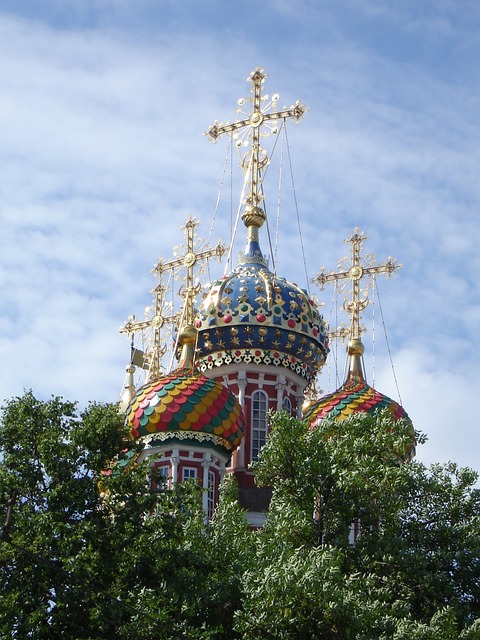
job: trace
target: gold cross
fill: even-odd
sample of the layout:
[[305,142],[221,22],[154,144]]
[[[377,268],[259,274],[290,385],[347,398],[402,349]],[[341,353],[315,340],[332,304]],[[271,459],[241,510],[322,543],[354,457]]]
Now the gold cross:
[[[169,306],[165,301],[165,295],[167,288],[160,282],[151,292],[153,295],[153,306],[147,307],[146,311],[151,317],[143,321],[136,321],[134,316],[130,316],[124,326],[119,329],[120,333],[126,334],[132,337],[132,364],[140,367],[149,371],[149,377],[154,377],[159,375],[161,367],[161,361],[167,350],[165,343],[161,337],[161,333],[166,324],[173,324],[177,322],[178,312],[165,313]],[[151,334],[149,339],[144,339],[145,345],[144,352],[133,347],[133,335],[138,332],[142,332],[142,336],[149,331]]]
[[[194,271],[194,266],[201,261],[206,261],[211,257],[221,258],[226,250],[220,240],[214,248],[206,248],[203,241],[196,241],[195,230],[199,223],[196,219],[191,216],[182,228],[185,232],[186,245],[181,245],[174,249],[175,258],[168,260],[160,258],[158,263],[152,270],[161,281],[152,291],[154,303],[150,309],[153,313],[152,317],[143,321],[135,321],[134,317],[130,318],[120,330],[121,333],[132,335],[139,331],[151,331],[150,344],[146,347],[144,358],[147,364],[144,368],[149,368],[150,377],[159,376],[161,369],[161,360],[167,349],[161,339],[161,331],[165,324],[182,325],[193,324],[195,313],[194,305],[196,296],[200,289],[200,283],[195,284]],[[169,307],[165,300],[165,294],[168,289],[163,283],[163,278],[167,272],[171,272],[176,280],[183,279],[185,283],[180,286],[179,293],[183,300],[182,310],[165,314]]]
[[[223,133],[232,133],[238,149],[248,144],[246,139],[251,138],[251,151],[246,153],[242,161],[242,165],[246,173],[249,173],[249,191],[244,202],[251,207],[257,207],[263,198],[261,192],[262,176],[261,171],[268,163],[268,158],[265,150],[260,147],[260,136],[268,137],[269,133],[277,133],[277,120],[291,118],[298,122],[306,112],[306,107],[298,101],[289,109],[285,108],[279,111],[269,111],[275,109],[279,98],[278,94],[273,95],[270,101],[268,95],[261,95],[262,86],[267,76],[262,69],[257,68],[247,79],[253,85],[251,91],[253,97],[238,100],[239,108],[237,112],[247,117],[232,123],[221,124],[216,121],[205,134],[215,142]],[[252,104],[252,110],[250,114],[243,111],[246,100]],[[244,128],[243,137],[236,132]]]
[[173,270],[178,267],[185,267],[186,271],[185,278],[185,286],[182,285],[179,292],[184,300],[184,316],[182,324],[193,324],[195,315],[194,304],[195,297],[198,293],[200,289],[200,283],[194,284],[194,267],[197,262],[214,257],[221,259],[226,250],[223,244],[219,241],[214,248],[203,248],[203,243],[198,243],[195,248],[195,230],[199,223],[196,219],[191,216],[182,229],[186,229],[186,247],[182,245],[174,250],[175,255],[186,248],[186,252],[182,253],[177,258],[167,261],[160,259],[155,269],[160,279],[166,271]]
[[[360,256],[364,240],[369,239],[356,228],[353,236],[343,242],[352,244],[352,254],[351,265],[348,270],[340,270],[336,272],[324,273],[326,268],[322,267],[321,272],[312,280],[319,284],[322,291],[327,282],[346,280],[351,280],[351,300],[345,299],[343,306],[344,310],[351,316],[351,325],[348,331],[333,332],[332,336],[344,337],[346,332],[351,339],[360,338],[365,329],[360,325],[361,313],[369,304],[369,299],[367,293],[368,287],[364,290],[360,291],[360,281],[365,277],[370,275],[374,277],[378,274],[386,274],[389,279],[394,271],[402,267],[395,259],[388,257],[387,262],[379,265],[374,265],[374,256],[368,254],[364,257]],[[339,269],[341,269],[346,259],[339,261]]]

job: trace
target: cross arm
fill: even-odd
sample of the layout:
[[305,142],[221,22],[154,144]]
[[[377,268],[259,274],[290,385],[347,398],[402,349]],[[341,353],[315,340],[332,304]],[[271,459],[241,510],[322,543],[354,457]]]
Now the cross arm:
[[402,268],[403,265],[396,263],[394,259],[389,258],[385,264],[376,266],[368,267],[363,267],[363,274],[369,274],[386,273],[389,277],[396,270]]
[[248,120],[240,120],[233,123],[228,123],[224,125],[220,125],[216,122],[206,131],[204,135],[207,135],[212,141],[216,142],[219,137],[225,133],[229,133],[234,131],[240,129],[248,124]]
[[331,282],[340,280],[345,279],[349,277],[349,272],[346,271],[342,272],[328,273],[321,272],[314,280],[320,285],[320,289],[323,290],[324,286],[327,282]]

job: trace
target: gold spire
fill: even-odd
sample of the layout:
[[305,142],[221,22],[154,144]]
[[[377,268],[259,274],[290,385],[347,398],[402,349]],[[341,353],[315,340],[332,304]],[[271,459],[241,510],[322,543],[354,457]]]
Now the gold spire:
[[192,324],[187,324],[182,329],[179,335],[178,341],[182,348],[179,366],[184,369],[193,369],[194,361],[195,346],[197,341],[197,330]]
[[347,346],[347,353],[350,358],[349,369],[350,372],[356,372],[360,373],[363,378],[363,372],[362,359],[365,349],[363,344],[360,338],[351,338]]
[[[350,326],[346,331],[333,332],[333,336],[349,337],[354,345],[361,345],[363,355],[363,346],[361,342],[361,334],[366,330],[361,324],[361,312],[369,305],[369,299],[367,293],[369,284],[361,291],[360,282],[366,276],[374,277],[378,274],[386,274],[389,279],[394,271],[402,267],[394,258],[388,257],[387,262],[379,265],[375,264],[373,255],[367,253],[363,258],[361,254],[364,240],[369,239],[355,227],[354,236],[344,241],[352,245],[352,255],[350,267],[342,269],[348,259],[345,258],[339,262],[339,271],[326,273],[323,266],[320,272],[313,280],[319,284],[322,291],[327,282],[347,280],[351,282],[351,301],[346,296],[343,306],[344,310],[349,314],[351,319]],[[352,349],[357,349],[352,344]]]
[[[144,360],[148,363],[149,377],[157,377],[161,371],[161,360],[166,351],[166,347],[161,338],[161,331],[166,324],[172,324],[179,325],[183,335],[183,329],[193,325],[195,313],[194,305],[196,297],[200,289],[200,283],[195,281],[194,272],[195,265],[212,257],[222,258],[226,250],[222,243],[218,242],[214,248],[207,248],[202,240],[196,243],[195,230],[199,222],[191,215],[183,227],[186,243],[178,246],[174,250],[175,259],[167,260],[160,258],[158,263],[152,270],[161,281],[152,291],[154,295],[154,304],[152,308],[146,308],[153,314],[151,318],[141,321],[135,321],[134,317],[129,318],[124,327],[120,328],[121,333],[131,335],[137,332],[150,332],[150,339],[145,348]],[[184,281],[179,291],[183,301],[182,310],[175,312],[165,301],[165,295],[167,288],[163,283],[163,278],[169,272],[173,273],[175,279]]]
[[[258,229],[265,222],[265,214],[260,204],[264,197],[261,188],[264,170],[269,161],[266,150],[260,146],[260,136],[268,137],[270,133],[276,134],[278,130],[277,123],[279,119],[293,119],[298,122],[306,112],[306,107],[298,101],[288,109],[284,107],[281,111],[276,111],[277,102],[279,98],[278,94],[274,94],[270,99],[268,95],[262,95],[262,86],[267,76],[262,69],[257,67],[247,80],[252,83],[251,92],[254,96],[238,100],[239,107],[237,112],[245,117],[232,123],[221,124],[217,121],[209,128],[205,135],[209,136],[214,142],[225,133],[232,133],[238,149],[248,146],[251,140],[251,149],[243,155],[241,163],[248,180],[248,186],[249,190],[244,200],[245,208],[242,218],[252,240],[258,240]],[[252,113],[248,113],[242,109],[247,101],[252,104]]]

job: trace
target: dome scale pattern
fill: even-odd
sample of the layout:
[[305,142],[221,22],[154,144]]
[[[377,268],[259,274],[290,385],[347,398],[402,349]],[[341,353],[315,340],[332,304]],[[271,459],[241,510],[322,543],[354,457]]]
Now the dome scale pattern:
[[[403,419],[412,424],[407,413],[401,405],[368,385],[360,371],[351,370],[344,384],[336,391],[321,398],[308,408],[303,416],[313,429],[324,417],[331,417],[341,421],[354,413],[361,412],[372,414],[383,409],[387,409],[395,421]],[[415,454],[415,442],[413,438],[412,446],[405,457],[406,461],[412,459]]]
[[232,451],[240,444],[244,429],[244,417],[236,396],[227,388],[201,374],[185,369],[180,369],[145,384],[136,392],[127,409],[126,422],[130,428],[130,435],[132,439],[152,442],[176,437],[183,440],[192,439],[201,442],[208,441],[228,451]]

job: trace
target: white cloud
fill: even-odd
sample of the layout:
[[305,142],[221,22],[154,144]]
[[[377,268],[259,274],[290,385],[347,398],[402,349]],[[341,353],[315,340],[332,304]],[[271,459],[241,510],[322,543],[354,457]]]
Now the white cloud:
[[[0,234],[0,320],[1,398],[19,394],[25,386],[44,395],[61,393],[72,399],[117,400],[130,345],[116,330],[132,312],[141,317],[154,281],[148,272],[159,256],[170,257],[172,247],[184,240],[179,228],[191,212],[203,221],[198,235],[208,236],[227,143],[213,145],[201,135],[214,120],[234,120],[237,98],[248,95],[247,74],[258,64],[269,73],[266,90],[289,106],[299,97],[311,108],[304,121],[287,129],[309,277],[313,277],[323,265],[330,271],[349,250],[343,243],[357,225],[370,237],[364,248],[382,261],[392,254],[405,266],[390,283],[381,282],[382,300],[404,404],[418,427],[430,433],[431,458],[444,458],[446,440],[451,456],[474,465],[476,411],[469,398],[478,396],[476,331],[479,319],[479,154],[478,87],[469,61],[479,44],[465,20],[451,14],[452,5],[444,1],[437,18],[433,5],[419,16],[409,3],[386,10],[383,2],[304,3],[291,15],[291,3],[273,2],[260,5],[246,2],[243,21],[236,21],[226,5],[214,2],[201,9],[194,3],[158,5],[143,2],[132,15],[130,3],[92,3],[90,13],[63,14],[61,6],[45,2],[43,18],[0,13],[1,129]],[[286,173],[279,238],[279,273],[305,286],[305,276],[293,197],[288,196]],[[228,166],[223,196],[212,241],[229,236],[230,208],[236,209],[241,175],[233,162],[233,199],[230,203]],[[275,229],[277,179],[273,170],[265,182],[271,229]],[[388,393],[390,383],[380,375],[375,387]],[[406,37],[422,56],[405,52]],[[328,306],[331,292],[316,292]],[[389,38],[374,29],[381,24],[388,29]],[[449,439],[449,425],[454,423],[456,436]],[[450,55],[448,70],[441,66]]]

